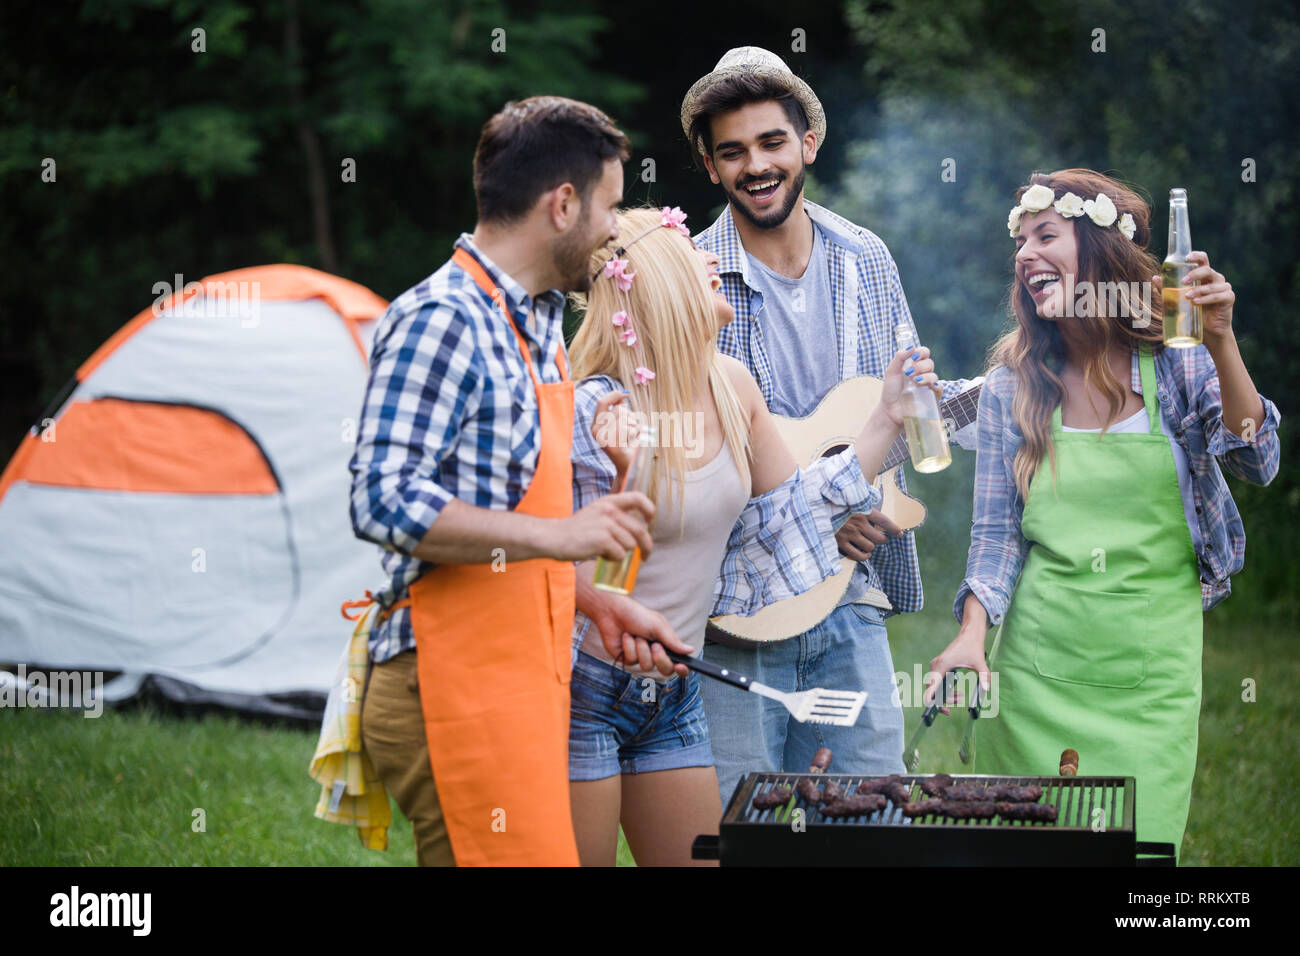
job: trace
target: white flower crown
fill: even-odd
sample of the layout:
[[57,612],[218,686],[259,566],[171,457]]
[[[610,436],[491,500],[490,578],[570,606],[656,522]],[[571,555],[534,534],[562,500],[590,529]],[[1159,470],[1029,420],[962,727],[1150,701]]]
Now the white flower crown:
[[[1008,220],[1008,229],[1012,239],[1019,235],[1021,218],[1026,213],[1035,214],[1052,205],[1058,214],[1067,219],[1086,214],[1098,227],[1106,228],[1116,223],[1117,211],[1113,201],[1103,193],[1098,193],[1095,199],[1085,200],[1071,191],[1054,201],[1053,189],[1041,184],[1035,184],[1024,193],[1018,205],[1011,209]],[[1118,229],[1127,239],[1134,240],[1136,225],[1131,214],[1125,213],[1118,221]]]

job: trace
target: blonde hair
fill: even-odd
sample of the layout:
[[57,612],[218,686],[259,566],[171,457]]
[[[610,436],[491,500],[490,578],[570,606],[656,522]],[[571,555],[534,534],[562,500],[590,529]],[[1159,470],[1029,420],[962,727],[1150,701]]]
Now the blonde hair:
[[[658,226],[660,213],[658,209],[633,209],[618,214],[620,241],[628,244],[621,257],[636,276],[629,291],[620,291],[615,279],[602,275],[595,279],[588,293],[574,293],[571,301],[584,318],[569,350],[575,380],[604,373],[629,388],[628,406],[642,421],[683,420],[696,409],[701,364],[708,362],[708,384],[714,400],[725,441],[746,488],[750,487],[749,421],[715,346],[718,326],[705,266],[689,238],[675,229]],[[649,497],[656,501],[662,481],[668,480],[669,502],[683,486],[687,469],[682,443],[670,441],[661,430]],[[620,310],[627,310],[638,339],[634,347],[624,343],[611,317]],[[594,254],[590,269],[594,273],[614,256],[607,247]],[[647,366],[656,376],[644,384],[637,384],[636,366]]]

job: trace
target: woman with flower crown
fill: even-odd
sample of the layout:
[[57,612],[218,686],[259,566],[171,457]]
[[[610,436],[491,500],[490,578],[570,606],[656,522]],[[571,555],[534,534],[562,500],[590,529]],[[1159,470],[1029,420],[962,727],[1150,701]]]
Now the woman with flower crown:
[[[805,591],[840,569],[833,530],[850,515],[878,506],[880,493],[870,482],[902,427],[900,400],[905,375],[934,388],[936,376],[927,348],[896,353],[887,371],[882,397],[852,447],[800,471],[778,434],[755,381],[743,365],[715,350],[716,334],[735,314],[719,290],[715,258],[694,249],[680,209],[637,209],[620,214],[621,248],[598,253],[591,290],[575,300],[585,319],[569,350],[577,386],[573,456],[575,507],[620,487],[639,428],[657,427],[650,497],[658,506],[652,529],[655,551],[640,567],[634,586],[638,602],[663,614],[684,642],[701,649],[709,613],[752,613],[764,604]],[[628,645],[625,657],[613,660],[583,614],[575,620],[570,739],[571,804],[581,863],[614,866],[620,821],[638,865],[688,865],[695,835],[716,832],[722,809],[696,673],[683,672],[666,680]],[[594,574],[591,561],[577,573]]]
[[[1159,263],[1150,251],[1150,208],[1131,188],[1094,170],[1072,169],[1031,176],[1007,222],[1016,247],[1009,307],[1016,326],[996,343],[981,396],[972,535],[966,574],[954,604],[959,634],[932,662],[927,701],[934,699],[938,676],[957,666],[978,670],[982,689],[995,695],[996,715],[975,721],[975,767],[981,774],[1056,775],[1064,749],[1077,750],[1079,774],[1136,777],[1136,838],[1181,847],[1196,760],[1201,687],[1202,613],[1229,594],[1229,577],[1243,566],[1245,534],[1219,465],[1241,479],[1267,485],[1279,468],[1278,409],[1257,392],[1236,345],[1232,322],[1235,293],[1203,252],[1194,252],[1188,297],[1203,310],[1204,345],[1175,349],[1162,346]],[[988,624],[1002,625],[985,661]]]

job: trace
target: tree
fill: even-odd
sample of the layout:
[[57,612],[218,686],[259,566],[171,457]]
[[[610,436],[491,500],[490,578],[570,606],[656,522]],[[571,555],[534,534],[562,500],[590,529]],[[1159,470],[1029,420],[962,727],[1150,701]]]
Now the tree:
[[[864,117],[871,126],[850,150],[849,166],[830,201],[838,210],[878,232],[893,250],[921,333],[950,374],[976,374],[988,346],[1007,322],[1005,306],[1013,250],[1004,225],[1015,191],[1033,171],[1086,165],[1143,186],[1153,205],[1153,248],[1163,256],[1168,187],[1186,186],[1191,202],[1193,240],[1229,278],[1239,296],[1234,320],[1248,366],[1261,390],[1286,411],[1300,395],[1300,329],[1296,323],[1300,223],[1289,162],[1300,143],[1295,64],[1300,57],[1300,28],[1290,4],[1272,0],[1250,5],[1214,0],[1160,13],[1111,0],[1080,6],[1062,1],[916,0],[891,5],[851,0],[845,13],[866,55],[864,82],[882,91],[878,105]],[[1292,588],[1300,563],[1292,519],[1300,500],[1300,481],[1284,467],[1276,484],[1267,489],[1233,483],[1251,537],[1252,572],[1238,580],[1238,606],[1268,604],[1291,616],[1300,610]],[[1283,431],[1283,462],[1291,458],[1296,441]],[[943,179],[944,159],[955,160],[955,182]]]
[[153,285],[181,273],[188,280],[246,265],[285,261],[337,271],[391,297],[433,270],[474,215],[470,160],[481,124],[507,100],[540,93],[578,96],[618,114],[643,95],[641,84],[593,69],[597,38],[607,24],[592,0],[576,0],[558,14],[497,0],[466,4],[443,0],[280,0],[264,4],[241,0],[101,0],[82,4],[72,22],[54,6],[0,11],[0,121],[5,149],[0,155],[0,243],[6,267],[0,279],[0,347],[5,393],[0,430],[0,456],[7,458],[26,428],[94,347],[154,298]]

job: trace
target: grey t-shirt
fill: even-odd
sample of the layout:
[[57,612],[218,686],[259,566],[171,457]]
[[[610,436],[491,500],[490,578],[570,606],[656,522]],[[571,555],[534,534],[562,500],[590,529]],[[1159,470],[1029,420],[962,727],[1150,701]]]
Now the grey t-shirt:
[[[775,273],[748,252],[749,284],[762,295],[762,308],[756,313],[772,370],[774,386],[770,412],[799,419],[812,413],[821,399],[841,381],[837,324],[833,309],[825,243],[820,226],[814,223],[813,249],[806,270],[800,278],[792,279]],[[840,603],[864,602],[887,608],[890,604],[882,591],[872,588],[873,576],[865,563],[860,565]]]
[[774,272],[747,251],[750,285],[762,295],[762,307],[757,316],[776,386],[770,410],[774,413],[790,417],[803,417],[811,413],[819,402],[840,380],[836,321],[834,316],[826,251],[820,227],[814,224],[812,252],[805,273],[796,280]]

